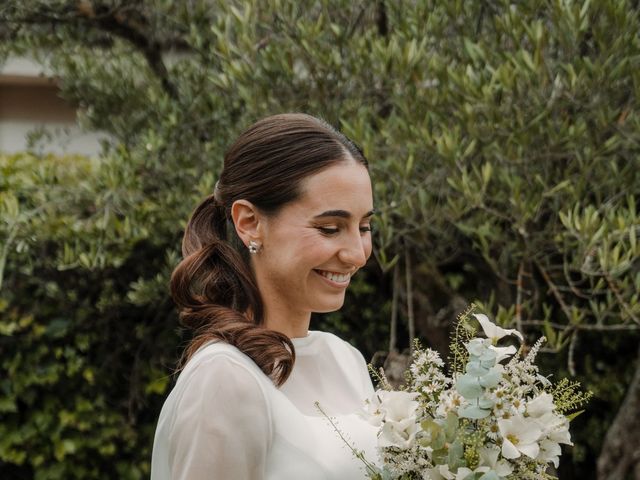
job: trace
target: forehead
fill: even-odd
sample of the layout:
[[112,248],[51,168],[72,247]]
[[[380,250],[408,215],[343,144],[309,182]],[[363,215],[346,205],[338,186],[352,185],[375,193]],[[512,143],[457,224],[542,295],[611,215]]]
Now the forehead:
[[359,218],[373,208],[372,188],[369,174],[365,166],[354,161],[344,161],[331,166],[304,179],[301,183],[301,195],[299,199],[291,204],[292,208],[300,213],[311,214],[318,214],[328,210],[347,210]]

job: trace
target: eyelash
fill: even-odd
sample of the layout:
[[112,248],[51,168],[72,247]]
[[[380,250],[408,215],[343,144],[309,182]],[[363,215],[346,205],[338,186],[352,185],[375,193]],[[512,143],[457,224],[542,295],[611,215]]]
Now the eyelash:
[[[329,235],[335,234],[339,232],[339,229],[337,228],[317,227],[319,231],[320,231],[324,234]],[[372,232],[373,230],[371,226],[367,226],[365,227],[361,227],[360,230],[363,233]]]

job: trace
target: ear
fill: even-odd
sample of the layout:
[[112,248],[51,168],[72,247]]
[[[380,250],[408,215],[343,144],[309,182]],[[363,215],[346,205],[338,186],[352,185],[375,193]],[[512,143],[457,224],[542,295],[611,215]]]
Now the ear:
[[244,199],[240,199],[233,202],[231,209],[231,215],[237,233],[242,242],[247,246],[250,240],[261,241],[262,223],[262,215],[252,203]]

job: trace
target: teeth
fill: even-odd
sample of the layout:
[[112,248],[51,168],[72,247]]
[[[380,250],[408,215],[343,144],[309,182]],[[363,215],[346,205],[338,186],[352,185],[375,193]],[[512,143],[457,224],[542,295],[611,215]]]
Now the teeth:
[[342,274],[324,271],[319,270],[318,272],[322,275],[331,280],[336,282],[343,283],[349,280],[350,276],[350,274]]

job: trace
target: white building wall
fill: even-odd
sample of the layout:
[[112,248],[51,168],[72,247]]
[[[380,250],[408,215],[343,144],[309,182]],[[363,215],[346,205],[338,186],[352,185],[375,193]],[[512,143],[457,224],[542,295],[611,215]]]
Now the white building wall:
[[48,153],[76,153],[95,156],[100,152],[99,140],[106,136],[93,132],[84,132],[77,126],[75,109],[59,97],[59,90],[54,81],[48,77],[44,68],[32,61],[22,58],[14,58],[7,61],[0,69],[0,152],[12,153],[26,150],[28,146],[28,136],[33,132],[43,129],[52,134],[51,139],[37,144],[37,150]]

